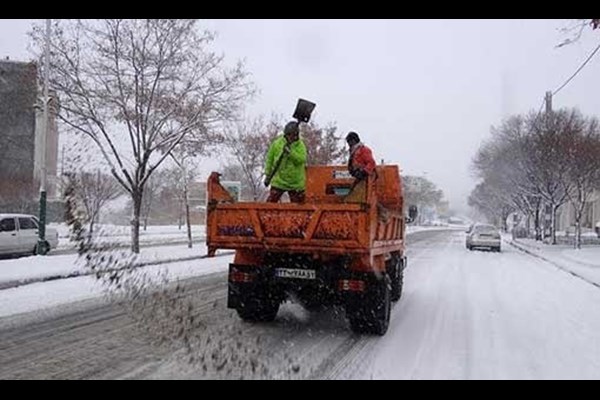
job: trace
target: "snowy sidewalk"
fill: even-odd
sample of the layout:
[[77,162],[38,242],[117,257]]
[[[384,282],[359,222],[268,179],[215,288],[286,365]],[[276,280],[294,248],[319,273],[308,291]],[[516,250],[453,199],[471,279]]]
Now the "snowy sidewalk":
[[[165,226],[149,226],[147,230],[140,230],[140,244],[145,245],[154,245],[166,243],[177,244],[187,241],[187,231],[184,225],[180,230],[178,226],[167,225]],[[128,226],[100,225],[95,229],[100,235],[102,240],[106,240],[115,243],[122,244],[125,248],[130,244],[131,240],[130,228]],[[59,235],[59,244],[57,250],[62,251],[75,249],[76,245],[69,240],[69,227],[64,224],[49,224],[50,228],[56,229]],[[192,236],[194,241],[205,240],[206,236],[206,229],[205,225],[194,225],[192,228]]]
[[506,242],[523,251],[531,255],[549,262],[557,267],[566,271],[599,287],[600,287],[600,246],[584,246],[579,251],[568,245],[548,245],[532,239],[513,239],[509,236],[502,237]]
[[[78,257],[75,253],[70,255],[44,256],[36,256],[23,258],[0,260],[0,290],[35,283],[82,276],[90,273],[78,263]],[[192,249],[188,249],[187,245],[167,246],[156,248],[142,248],[136,266],[140,267],[161,264],[202,259],[206,257],[206,246],[196,244]]]

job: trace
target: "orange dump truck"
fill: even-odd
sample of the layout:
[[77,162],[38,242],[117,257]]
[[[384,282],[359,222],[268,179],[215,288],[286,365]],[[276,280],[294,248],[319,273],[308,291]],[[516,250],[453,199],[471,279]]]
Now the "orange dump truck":
[[270,321],[275,318],[281,303],[287,300],[299,301],[307,310],[316,310],[328,305],[343,305],[352,330],[359,333],[384,334],[388,327],[392,302],[400,299],[406,262],[405,252],[405,220],[401,179],[397,165],[377,166],[376,177],[352,187],[353,181],[345,166],[307,166],[306,200],[303,204],[287,203],[237,202],[220,184],[218,172],[210,175],[207,187],[207,243],[209,255],[213,256],[217,249],[236,249],[234,262],[229,266],[228,307],[236,309],[239,316],[246,321]]

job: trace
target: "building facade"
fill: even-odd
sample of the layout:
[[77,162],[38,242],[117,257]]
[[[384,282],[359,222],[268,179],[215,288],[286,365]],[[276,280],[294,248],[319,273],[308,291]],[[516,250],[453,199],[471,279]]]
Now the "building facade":
[[[43,108],[40,97],[41,93],[38,82],[38,68],[35,62],[18,62],[4,59],[0,63],[0,201],[4,204],[20,203],[37,200],[41,173],[43,121]],[[49,200],[57,198],[58,130],[56,120],[56,107],[51,107],[49,128],[46,143],[47,192]]]
[[[582,230],[585,232],[592,232],[597,224],[600,222],[600,190],[596,190],[590,198],[584,209],[581,221]],[[557,218],[558,225],[557,227],[558,231],[573,231],[575,224],[575,210],[572,204],[569,202],[560,207]]]

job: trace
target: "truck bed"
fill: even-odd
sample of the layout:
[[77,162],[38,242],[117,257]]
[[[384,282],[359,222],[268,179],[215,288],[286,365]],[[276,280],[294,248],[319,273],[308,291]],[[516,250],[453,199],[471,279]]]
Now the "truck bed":
[[[402,213],[387,209],[377,201],[376,184],[365,188],[364,201],[346,202],[338,196],[327,195],[326,186],[314,182],[318,181],[320,169],[312,171],[312,179],[307,186],[307,200],[304,204],[288,203],[241,202],[222,202],[214,201],[209,205],[207,227],[207,244],[210,249],[253,249],[267,251],[279,251],[309,253],[314,252],[334,254],[357,253],[375,255],[383,252],[396,251],[403,248],[403,232]],[[339,187],[352,182],[352,180],[330,180]],[[381,212],[386,212],[387,218],[381,219]],[[325,176],[335,176],[328,172]]]

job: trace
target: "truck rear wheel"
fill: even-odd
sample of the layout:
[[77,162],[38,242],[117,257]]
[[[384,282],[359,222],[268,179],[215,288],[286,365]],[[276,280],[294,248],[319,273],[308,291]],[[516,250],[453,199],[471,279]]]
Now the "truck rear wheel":
[[389,325],[391,310],[391,284],[387,275],[385,278],[377,281],[372,284],[370,296],[366,296],[362,299],[346,306],[346,312],[351,328],[355,333],[364,334],[384,335],[387,331]]
[[279,301],[261,295],[260,297],[248,298],[244,301],[240,302],[236,310],[240,318],[248,322],[270,322],[274,320],[278,312],[280,305]]
[[402,294],[403,282],[404,259],[398,256],[393,256],[389,261],[389,265],[387,269],[391,282],[391,301],[394,302],[400,300]]

